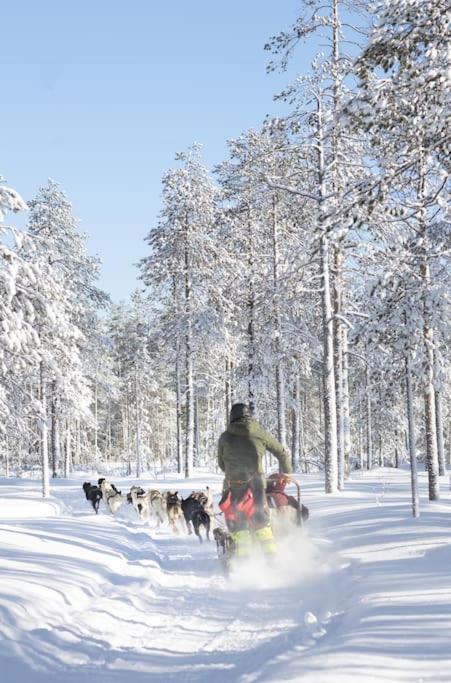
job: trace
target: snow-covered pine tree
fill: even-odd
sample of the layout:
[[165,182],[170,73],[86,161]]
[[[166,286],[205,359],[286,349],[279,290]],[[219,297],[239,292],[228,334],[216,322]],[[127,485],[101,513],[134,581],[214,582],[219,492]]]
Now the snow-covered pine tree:
[[[315,74],[310,77],[298,78],[295,84],[287,89],[282,96],[297,104],[291,118],[291,126],[296,132],[295,145],[300,149],[298,168],[293,171],[294,182],[287,182],[282,178],[267,175],[266,180],[270,188],[284,191],[302,198],[309,203],[312,229],[312,240],[311,253],[318,257],[319,267],[322,314],[324,435],[325,489],[327,493],[335,492],[338,487],[337,434],[337,419],[335,385],[334,348],[334,320],[333,316],[330,253],[330,234],[333,229],[330,207],[331,191],[331,163],[330,154],[332,135],[325,103],[327,99],[328,87],[327,81],[324,77],[322,65],[318,62],[314,65]],[[288,125],[277,121],[274,126]]]
[[438,485],[437,426],[435,410],[435,337],[443,319],[443,299],[438,293],[442,288],[440,282],[433,282],[430,269],[438,256],[432,235],[433,226],[445,220],[449,164],[445,151],[449,137],[449,68],[450,64],[449,35],[442,22],[446,12],[446,2],[394,2],[387,0],[378,4],[378,19],[369,44],[357,62],[357,70],[360,80],[360,92],[346,107],[358,129],[364,129],[370,138],[376,162],[374,178],[362,186],[362,196],[370,211],[379,203],[386,202],[393,221],[397,222],[411,248],[412,258],[410,264],[422,286],[421,305],[422,314],[421,321],[424,349],[422,379],[424,391],[426,448],[429,477],[429,498],[436,499],[439,495]]
[[40,264],[43,275],[38,284],[37,291],[43,301],[52,301],[57,311],[53,321],[36,321],[41,344],[42,352],[40,377],[46,383],[41,389],[41,396],[49,395],[51,411],[51,445],[53,477],[57,474],[60,465],[59,434],[62,422],[78,419],[89,420],[90,391],[83,367],[82,351],[86,346],[86,337],[93,322],[95,307],[106,298],[94,285],[98,270],[98,262],[86,255],[85,236],[77,231],[70,203],[57,184],[50,180],[46,186],[40,189],[35,199],[30,201],[29,233],[33,239],[34,250],[27,253],[27,259]]
[[[288,140],[274,138],[265,131],[249,131],[237,139],[229,142],[230,158],[217,169],[223,192],[225,204],[224,214],[229,226],[228,247],[231,258],[240,265],[228,290],[233,303],[233,318],[228,321],[228,338],[236,341],[245,351],[246,363],[235,363],[235,382],[242,380],[243,388],[235,388],[241,396],[246,396],[251,405],[258,405],[260,417],[267,408],[272,419],[274,402],[276,407],[276,421],[278,438],[285,446],[288,442],[287,425],[287,379],[289,350],[286,323],[289,313],[293,280],[290,276],[290,267],[293,263],[298,242],[292,216],[294,200],[285,193],[269,192],[264,178],[276,166],[284,165],[288,160]],[[267,381],[269,390],[262,390]]]
[[152,253],[142,261],[141,265],[144,281],[168,307],[176,338],[180,343],[177,349],[183,353],[184,364],[185,430],[185,447],[184,468],[186,478],[192,475],[194,448],[194,366],[198,325],[213,324],[210,315],[214,311],[206,305],[207,289],[214,282],[220,248],[214,239],[216,209],[215,204],[216,191],[199,157],[199,146],[195,145],[187,153],[179,154],[176,158],[182,165],[167,172],[163,178],[163,207],[158,225],[150,231],[147,239]]
[[[280,68],[286,71],[300,45],[313,37],[321,40],[322,46],[326,46],[323,79],[328,86],[328,93],[321,104],[326,116],[332,117],[330,128],[327,156],[323,163],[328,167],[328,204],[335,216],[333,228],[330,232],[330,256],[328,255],[333,313],[332,332],[334,359],[334,371],[337,436],[338,487],[342,489],[351,451],[348,364],[348,328],[344,314],[347,297],[347,287],[345,276],[346,245],[345,240],[347,234],[345,216],[343,211],[344,197],[351,179],[362,172],[363,154],[356,153],[356,144],[350,149],[350,138],[340,119],[342,103],[347,96],[352,68],[352,55],[349,51],[350,46],[356,47],[366,28],[366,3],[359,0],[305,0],[301,5],[301,12],[291,28],[272,37],[265,48],[274,54],[275,58],[268,66],[268,72]],[[293,103],[296,96],[295,85],[278,96]]]
[[358,335],[364,337],[368,363],[370,358],[373,366],[379,365],[379,376],[375,379],[383,409],[391,405],[391,409],[378,426],[378,435],[382,442],[382,431],[386,440],[390,436],[390,415],[396,414],[395,402],[400,396],[399,387],[405,386],[404,398],[405,402],[404,421],[407,426],[412,489],[412,510],[415,517],[419,517],[419,501],[416,458],[415,389],[415,376],[422,362],[421,289],[410,266],[412,256],[409,242],[398,241],[400,233],[396,232],[391,241],[387,240],[372,251],[370,258],[366,260],[366,298],[363,302],[367,316],[359,326]]
[[24,405],[29,406],[31,397],[21,384],[21,378],[29,359],[29,354],[33,354],[38,340],[33,326],[35,314],[33,289],[36,273],[21,257],[19,253],[21,246],[28,238],[21,232],[8,227],[3,223],[8,211],[16,212],[26,210],[27,206],[17,191],[4,185],[4,180],[0,176],[0,419],[0,441],[5,459],[5,468],[8,476],[13,454],[16,453],[15,465],[21,459],[23,451],[23,442],[27,429]]

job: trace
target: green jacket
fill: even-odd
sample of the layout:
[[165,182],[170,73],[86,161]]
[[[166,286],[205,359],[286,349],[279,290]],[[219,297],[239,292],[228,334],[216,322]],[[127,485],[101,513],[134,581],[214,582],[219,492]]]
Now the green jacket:
[[285,473],[291,473],[292,469],[289,455],[278,441],[265,431],[258,422],[248,417],[244,417],[229,424],[226,431],[221,434],[218,444],[218,465],[225,473],[226,480],[230,482],[247,482],[255,473],[264,474],[263,458],[267,450],[273,454],[279,461],[281,471]]

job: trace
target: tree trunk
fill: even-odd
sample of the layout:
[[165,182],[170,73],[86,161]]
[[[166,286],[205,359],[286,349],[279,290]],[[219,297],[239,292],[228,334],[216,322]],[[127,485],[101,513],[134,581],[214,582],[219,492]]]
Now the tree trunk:
[[446,473],[444,446],[443,429],[443,421],[441,399],[441,390],[435,390],[435,406],[436,426],[437,448],[439,471],[439,476],[444,476]]
[[292,416],[292,437],[291,456],[293,473],[299,471],[300,460],[301,426],[301,413],[300,384],[300,378],[297,366],[294,371],[294,375],[292,393],[292,398],[293,404],[291,412]]
[[277,409],[278,439],[285,449],[286,447],[286,412],[285,389],[285,378],[283,358],[282,339],[282,326],[280,308],[279,275],[279,230],[277,212],[277,198],[274,193],[272,200],[272,255],[273,277],[273,300],[274,352],[276,368],[276,387]]
[[434,379],[435,360],[434,355],[434,337],[431,322],[431,315],[429,307],[430,274],[428,255],[427,214],[425,191],[425,178],[422,143],[420,139],[419,150],[419,169],[417,197],[420,206],[419,219],[419,232],[421,236],[420,275],[423,287],[423,337],[426,361],[425,365],[424,388],[426,458],[428,477],[429,500],[438,500],[440,496],[438,479],[439,475],[437,448]]
[[136,477],[140,479],[142,472],[141,440],[141,400],[139,383],[138,378],[138,369],[135,363],[135,416],[136,424],[135,422],[136,450]]
[[186,442],[185,465],[185,477],[188,478],[192,475],[193,462],[194,440],[194,416],[193,393],[193,376],[192,355],[189,336],[187,334],[186,345],[187,343],[186,366]]
[[48,441],[47,410],[47,401],[43,362],[41,360],[40,367],[40,392],[41,414],[41,450],[42,472],[42,493],[44,498],[48,498],[50,495],[49,470]]
[[323,434],[324,425],[323,424],[323,410],[324,406],[323,397],[323,375],[318,374],[318,405],[319,411],[318,409],[319,433]]
[[333,322],[329,283],[328,248],[327,238],[324,234],[321,241],[321,263],[323,278],[323,290],[322,294],[324,349],[323,374],[323,380],[324,394],[323,398],[324,410],[325,463],[325,493],[331,493],[336,492],[338,487],[337,446],[337,426],[335,392],[335,384],[333,350]]
[[94,448],[95,456],[97,459],[98,453],[98,390],[97,377],[95,381],[94,402],[94,422],[95,420],[94,429]]
[[210,452],[210,442],[211,420],[211,403],[210,388],[209,385],[207,390],[206,413],[205,417],[206,425],[204,436],[204,451],[207,458],[209,458]]
[[341,277],[342,263],[342,257],[341,250],[335,246],[334,253],[334,311],[333,334],[334,362],[335,388],[337,412],[337,452],[338,474],[338,489],[343,491],[344,485],[345,460],[344,453],[344,416],[343,393],[343,355],[342,332],[342,323],[338,317],[341,313],[342,287]]
[[235,384],[234,382],[235,378],[234,373],[235,367],[235,363],[233,359],[231,359],[230,362],[230,399],[231,405],[233,405],[235,401],[234,397],[235,391]]
[[335,386],[334,357],[333,339],[334,335],[333,329],[334,323],[331,299],[329,252],[329,245],[325,220],[326,206],[325,146],[324,137],[322,102],[321,97],[317,96],[317,145],[318,167],[319,205],[319,221],[321,229],[320,248],[320,273],[322,280],[322,312],[323,334],[323,385],[325,457],[325,493],[336,493],[338,486],[337,437],[337,420]]
[[373,466],[373,447],[372,424],[372,397],[369,366],[367,361],[365,371],[366,399],[367,432],[366,437],[367,447],[367,469],[371,470]]
[[254,247],[253,238],[253,230],[250,206],[248,206],[248,255],[249,277],[249,285],[247,305],[248,320],[247,331],[247,345],[248,367],[248,402],[251,413],[255,411],[256,396],[255,377],[255,358],[256,354],[255,349],[255,308],[254,273],[254,256],[253,251]]
[[[349,412],[348,360],[347,351],[347,327],[340,318],[343,313],[346,296],[346,285],[343,272],[344,253],[341,243],[337,243],[334,249],[334,324],[333,328],[334,340],[334,360],[336,403],[337,437],[338,489],[343,490],[345,477],[349,475],[350,439]],[[334,197],[334,203],[337,211],[340,207],[343,190],[343,182],[339,172],[342,160],[340,129],[340,120],[342,85],[340,64],[341,60],[340,53],[341,25],[338,0],[333,0],[331,8],[332,12],[332,52],[331,56],[332,76],[333,123],[332,130],[332,186]]]
[[232,398],[231,375],[231,362],[227,356],[225,363],[225,426],[227,427],[229,420],[230,412],[232,404]]
[[406,394],[407,406],[409,451],[411,471],[412,512],[414,518],[420,517],[419,504],[418,482],[417,467],[416,444],[413,402],[412,380],[412,376],[410,364],[410,351],[407,351],[405,359],[406,377]]
[[399,445],[398,432],[398,428],[395,428],[395,454],[394,452],[395,458],[395,468],[399,469]]
[[75,454],[75,463],[80,466],[81,460],[81,426],[79,418],[76,422],[76,431]]
[[5,474],[6,478],[9,478],[10,474],[10,457],[9,442],[8,438],[6,438],[5,443]]
[[122,434],[123,454],[125,455],[128,450],[128,437],[127,414],[127,406],[125,402],[121,406],[121,414],[122,430]]
[[426,373],[424,385],[425,425],[426,459],[428,475],[428,480],[429,500],[438,500],[440,497],[438,476],[439,478],[439,471],[437,449],[435,402],[433,379],[433,369],[432,332],[427,322],[425,322],[424,329],[424,336],[426,347],[427,360],[426,367]]
[[343,434],[344,456],[345,478],[349,477],[350,471],[351,439],[350,405],[349,386],[349,365],[348,342],[348,329],[344,326],[342,330],[343,352],[342,378],[343,382],[343,391],[342,395],[343,407]]
[[64,477],[67,478],[69,477],[72,467],[72,462],[71,439],[71,429],[69,420],[67,421],[66,436],[65,454],[64,463]]
[[285,377],[283,365],[283,360],[278,360],[276,368],[276,378],[277,400],[278,433],[278,439],[285,449],[287,440],[286,435],[286,413],[285,390]]
[[195,391],[194,410],[194,466],[199,467],[200,465],[200,436],[199,413],[199,405],[198,392],[197,387]]
[[180,361],[180,343],[177,341],[176,358],[176,432],[177,446],[176,450],[177,466],[177,471],[180,475],[183,471],[183,445],[182,422],[182,399]]
[[108,400],[108,411],[107,438],[107,453],[106,455],[107,459],[110,459],[112,454],[112,430],[111,407],[111,402],[112,401]]
[[[194,437],[194,419],[193,386],[193,363],[191,305],[192,294],[191,271],[189,248],[188,243],[185,246],[185,310],[186,320],[185,343],[185,360],[186,382],[186,442],[185,465],[185,477],[188,478],[192,475],[193,463]],[[188,233],[185,238],[188,240]]]
[[51,396],[51,451],[52,473],[52,478],[56,478],[58,473],[58,467],[60,460],[60,446],[59,429],[58,406],[57,385],[56,380],[53,380],[51,386],[52,393]]
[[305,430],[306,401],[305,395],[300,391],[299,400],[299,415],[300,419],[299,434],[299,444],[300,466],[306,474],[308,473],[308,469],[306,449]]
[[[175,378],[176,404],[176,450],[177,472],[182,475],[183,469],[183,444],[182,421],[182,408],[181,369],[182,365],[181,354],[181,343],[179,327],[177,325],[176,334],[176,339]],[[174,276],[173,283],[173,303],[175,315],[179,318],[181,313],[181,309],[177,286],[176,279]]]
[[448,439],[447,458],[447,462],[448,466],[451,466],[451,419],[448,419]]
[[254,321],[254,304],[253,293],[251,292],[248,302],[248,325],[247,329],[248,355],[248,402],[251,412],[254,412],[255,408],[255,344]]
[[363,418],[362,401],[359,397],[359,414],[358,412],[359,420],[358,428],[359,450],[359,456],[360,468],[363,472],[365,465],[364,448],[363,425]]

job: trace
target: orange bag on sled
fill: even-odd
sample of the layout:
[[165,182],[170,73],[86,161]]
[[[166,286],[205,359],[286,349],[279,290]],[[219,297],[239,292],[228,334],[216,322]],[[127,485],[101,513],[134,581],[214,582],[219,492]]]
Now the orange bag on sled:
[[226,521],[237,521],[237,514],[240,513],[247,519],[251,518],[255,512],[255,500],[252,491],[249,487],[245,492],[242,498],[238,501],[233,501],[232,492],[229,490],[223,499],[219,504],[219,507],[223,513]]

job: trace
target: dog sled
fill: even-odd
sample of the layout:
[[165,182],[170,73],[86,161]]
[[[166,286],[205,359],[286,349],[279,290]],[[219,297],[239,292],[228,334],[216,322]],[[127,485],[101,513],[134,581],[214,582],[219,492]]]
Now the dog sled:
[[[309,516],[308,508],[301,502],[301,488],[299,482],[289,474],[274,473],[268,477],[266,484],[266,503],[270,518],[270,523],[275,539],[281,538],[297,528],[302,528]],[[230,563],[236,552],[236,548],[233,536],[229,531],[229,526],[239,517],[249,520],[253,503],[252,498],[252,493],[249,489],[240,501],[232,501],[230,495],[224,498],[219,505],[224,523],[214,529],[213,534],[216,543],[218,558],[224,572],[228,574]],[[285,490],[288,485],[294,485],[296,489],[296,496],[289,495]],[[249,523],[248,528],[252,532],[252,528]]]

